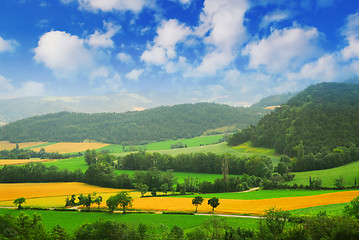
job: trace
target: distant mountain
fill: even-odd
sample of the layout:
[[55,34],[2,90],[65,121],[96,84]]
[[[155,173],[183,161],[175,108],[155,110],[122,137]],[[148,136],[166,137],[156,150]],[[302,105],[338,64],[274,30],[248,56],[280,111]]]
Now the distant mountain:
[[50,113],[55,113],[64,111],[88,113],[113,112],[121,113],[122,112],[138,110],[142,110],[146,108],[150,108],[155,106],[149,99],[135,94],[120,93],[118,94],[113,94],[101,96],[84,96],[62,97],[34,97],[20,98],[5,100],[0,100],[0,122],[11,122],[38,115]]
[[331,151],[336,148],[342,146],[348,147],[353,146],[359,146],[359,84],[333,83],[321,83],[309,87],[292,98],[288,102],[262,118],[258,124],[233,135],[230,139],[230,144],[235,145],[250,140],[254,146],[260,146],[264,147],[275,148],[277,152],[286,154],[290,156],[294,156],[298,155],[298,149],[301,148],[305,154],[315,154],[325,149]]
[[264,98],[257,103],[251,105],[251,108],[268,108],[274,106],[279,106],[285,103],[290,99],[296,95],[296,93],[283,93],[285,94],[272,95]]
[[239,128],[244,128],[252,124],[256,124],[261,117],[261,112],[253,109],[241,107],[232,107],[227,105],[211,103],[198,103],[196,104],[184,104],[172,106],[165,106],[146,110],[138,112],[114,113],[100,113],[92,114],[64,112],[33,117],[9,123],[7,125],[0,127],[0,140],[8,140],[12,142],[43,141],[73,141],[77,142],[87,140],[92,140],[110,143],[140,143],[170,139],[186,138],[202,135],[206,130],[235,125]]

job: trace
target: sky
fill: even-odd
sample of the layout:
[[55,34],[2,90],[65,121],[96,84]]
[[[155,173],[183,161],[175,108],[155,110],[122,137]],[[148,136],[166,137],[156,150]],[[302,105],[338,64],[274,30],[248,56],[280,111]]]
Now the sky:
[[323,82],[343,81],[359,76],[359,0],[130,0],[0,0],[0,100],[31,96],[79,96],[102,95],[117,93],[134,95],[160,104],[196,102],[204,101],[224,103],[236,106],[247,106],[269,95],[300,91],[312,84]]

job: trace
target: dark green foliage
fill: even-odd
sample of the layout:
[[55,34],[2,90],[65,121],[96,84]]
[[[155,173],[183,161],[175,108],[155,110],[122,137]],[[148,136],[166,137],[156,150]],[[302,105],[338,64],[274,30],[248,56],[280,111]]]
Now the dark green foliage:
[[359,219],[359,196],[357,197],[352,200],[351,199],[350,205],[345,206],[344,213],[345,213],[350,216],[354,217],[355,219]]
[[13,201],[14,204],[18,206],[18,210],[21,210],[22,208],[22,204],[26,203],[26,199],[23,197],[19,198],[18,198]]
[[[330,168],[341,165],[358,159],[351,156],[350,148],[359,146],[359,84],[329,83],[322,83],[314,85],[299,93],[280,108],[263,117],[255,127],[251,127],[233,135],[228,141],[230,145],[237,145],[247,141],[251,141],[252,145],[271,148],[275,148],[278,153],[283,153],[296,159],[294,170],[300,171]],[[352,150],[352,155],[357,155],[358,149]]]
[[34,117],[10,123],[0,128],[0,140],[8,140],[12,142],[24,142],[37,141],[60,142],[62,141],[69,142],[73,141],[78,142],[88,139],[94,140],[102,142],[122,144],[133,143],[139,143],[169,139],[189,138],[201,135],[206,130],[235,125],[239,128],[243,128],[251,124],[257,123],[261,116],[256,109],[237,107],[212,103],[198,103],[196,104],[187,104],[177,105],[170,107],[161,107],[138,112],[116,113],[100,113],[96,114],[74,113],[64,112]]
[[28,159],[32,158],[51,159],[62,159],[72,157],[81,156],[81,153],[75,154],[67,154],[51,153],[47,153],[43,148],[38,152],[32,150],[26,149],[19,149],[17,143],[17,147],[11,150],[1,150],[0,153],[0,159]]
[[271,106],[279,106],[285,103],[290,99],[296,95],[296,93],[283,93],[285,94],[281,94],[269,96],[264,98],[257,103],[254,104],[250,107],[253,108],[263,108]]
[[197,196],[193,199],[192,200],[192,204],[196,206],[196,208],[195,212],[197,213],[198,205],[201,205],[202,204],[204,200],[203,197],[199,196]]
[[216,197],[214,197],[208,200],[208,206],[209,204],[212,208],[212,212],[214,212],[214,209],[218,206],[220,205],[219,199]]
[[132,203],[133,199],[132,198],[127,192],[123,191],[113,196],[111,196],[107,199],[106,204],[108,207],[110,212],[113,212],[119,205],[122,207],[124,215],[126,212],[126,208],[132,206]]

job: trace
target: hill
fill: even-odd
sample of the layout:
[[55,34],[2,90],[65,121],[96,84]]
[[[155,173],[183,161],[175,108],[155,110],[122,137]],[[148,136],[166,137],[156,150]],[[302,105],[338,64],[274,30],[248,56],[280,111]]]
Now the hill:
[[273,106],[279,106],[285,103],[290,99],[296,95],[296,93],[283,93],[285,94],[272,95],[264,98],[257,103],[254,104],[250,107],[253,108],[267,108]]
[[13,142],[24,142],[43,141],[52,142],[69,141],[78,142],[86,140],[93,140],[101,142],[122,144],[137,143],[183,138],[189,138],[201,135],[204,131],[233,125],[237,125],[237,128],[244,128],[251,124],[256,124],[261,117],[258,111],[247,108],[239,107],[233,107],[226,105],[211,103],[199,103],[195,104],[186,104],[171,106],[164,106],[139,112],[113,113],[102,113],[92,114],[64,112],[33,117],[10,123],[0,128],[0,140],[7,140]]
[[[239,133],[234,134],[228,142],[232,145],[236,145],[250,140],[254,146],[273,148],[279,153],[283,153],[292,156],[302,157],[303,155],[314,154],[331,151],[341,146],[348,147],[359,147],[359,84],[333,83],[321,83],[310,87],[299,93],[280,108],[263,117],[255,127],[251,127]],[[344,151],[339,149],[337,152]]]

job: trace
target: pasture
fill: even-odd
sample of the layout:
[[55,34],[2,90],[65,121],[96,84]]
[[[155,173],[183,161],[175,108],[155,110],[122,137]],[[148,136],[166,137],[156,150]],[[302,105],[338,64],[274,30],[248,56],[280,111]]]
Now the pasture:
[[354,185],[355,179],[359,177],[359,171],[355,171],[359,168],[359,161],[356,161],[343,166],[338,167],[330,169],[302,172],[295,172],[295,179],[291,181],[287,184],[294,185],[292,184],[303,185],[309,185],[309,176],[314,177],[319,177],[322,181],[322,187],[334,187],[334,180],[342,176],[344,180],[344,184],[346,187],[350,187]]

